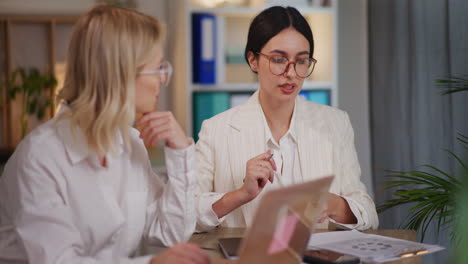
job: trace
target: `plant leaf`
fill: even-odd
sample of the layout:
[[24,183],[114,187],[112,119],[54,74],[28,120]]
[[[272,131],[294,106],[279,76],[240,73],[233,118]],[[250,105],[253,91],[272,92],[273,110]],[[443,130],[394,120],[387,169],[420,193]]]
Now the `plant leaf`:
[[[443,149],[446,151],[457,160],[460,165],[461,165],[464,170],[468,170],[468,168],[460,158],[455,154],[451,151],[447,149]],[[450,177],[448,174],[447,177]]]

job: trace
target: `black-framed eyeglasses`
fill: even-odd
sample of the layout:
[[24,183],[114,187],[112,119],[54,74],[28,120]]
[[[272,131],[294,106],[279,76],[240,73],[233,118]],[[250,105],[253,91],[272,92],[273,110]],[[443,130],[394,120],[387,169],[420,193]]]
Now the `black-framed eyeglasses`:
[[288,69],[290,64],[293,64],[296,75],[302,78],[306,78],[310,76],[314,69],[315,65],[318,61],[316,59],[307,57],[308,58],[298,58],[294,61],[290,61],[287,57],[279,55],[267,55],[257,51],[257,54],[264,56],[269,60],[269,68],[272,74],[277,75],[283,75]]
[[137,75],[149,75],[156,74],[160,75],[160,78],[161,86],[165,87],[168,86],[173,70],[171,63],[168,61],[163,61],[157,70],[151,70],[139,72],[138,71]]

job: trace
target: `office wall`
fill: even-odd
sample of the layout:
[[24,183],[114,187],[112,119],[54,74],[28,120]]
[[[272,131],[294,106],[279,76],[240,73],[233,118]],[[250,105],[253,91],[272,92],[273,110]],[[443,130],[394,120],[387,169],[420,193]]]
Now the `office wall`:
[[[75,15],[80,14],[99,1],[93,0],[18,0],[0,0],[0,14],[19,15]],[[166,1],[144,0],[137,0],[137,9],[148,14],[153,15],[163,20],[166,18]]]
[[[99,1],[93,0],[47,0],[0,0],[0,15],[40,16],[55,15],[80,15]],[[167,24],[167,1],[143,0],[137,0],[137,10],[156,17]],[[162,109],[169,109],[170,107],[169,93],[166,90],[161,91],[160,100],[158,107]],[[33,61],[42,60],[42,58],[29,58],[28,61]],[[59,46],[58,45],[57,50],[65,50],[68,48]],[[36,55],[40,57],[40,53]],[[22,36],[26,38],[28,36]]]
[[339,98],[338,107],[348,112],[354,129],[356,146],[362,171],[362,179],[372,196],[373,190],[371,170],[370,126],[369,115],[369,96],[368,73],[368,44],[367,21],[367,0],[349,0],[343,1],[338,0],[338,66],[337,64],[339,74],[337,78],[339,93]]
[[39,0],[41,1],[33,0],[2,0],[0,3],[0,14],[17,15],[75,15],[84,12],[87,8],[96,2],[93,0],[79,0],[81,1],[65,0],[62,1],[58,0]]

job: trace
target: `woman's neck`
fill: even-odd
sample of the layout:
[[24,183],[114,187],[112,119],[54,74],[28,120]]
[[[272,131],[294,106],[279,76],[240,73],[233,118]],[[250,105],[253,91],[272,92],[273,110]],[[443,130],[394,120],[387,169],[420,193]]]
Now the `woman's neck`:
[[285,135],[289,128],[292,116],[294,109],[294,105],[295,101],[293,100],[290,102],[279,102],[265,96],[260,93],[259,96],[259,101],[263,111],[266,118],[267,123],[274,139],[278,142],[281,137]]

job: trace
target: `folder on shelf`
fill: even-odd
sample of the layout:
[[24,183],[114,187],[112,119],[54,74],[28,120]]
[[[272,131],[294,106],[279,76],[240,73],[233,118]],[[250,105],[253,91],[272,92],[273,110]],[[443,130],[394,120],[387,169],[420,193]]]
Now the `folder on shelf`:
[[244,46],[239,46],[231,45],[224,48],[226,49],[225,54],[225,60],[227,64],[237,64],[246,65],[246,62],[244,58]]
[[330,95],[330,91],[328,90],[302,90],[299,94],[299,95],[304,97],[306,100],[321,104],[327,105],[331,105]]
[[192,36],[193,76],[193,82],[203,84],[214,84],[216,81],[215,77],[216,73],[216,20],[214,15],[197,13],[198,14],[192,14]]
[[202,123],[205,119],[209,119],[215,115],[227,110],[230,108],[230,94],[227,92],[194,92],[193,97],[193,136],[196,141],[198,141],[198,134],[201,128]]

